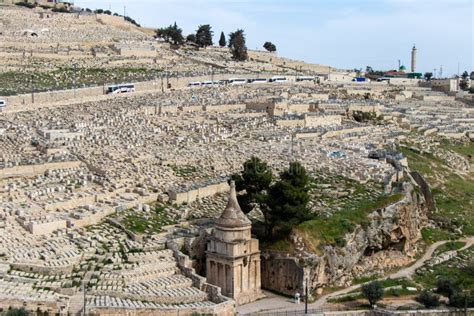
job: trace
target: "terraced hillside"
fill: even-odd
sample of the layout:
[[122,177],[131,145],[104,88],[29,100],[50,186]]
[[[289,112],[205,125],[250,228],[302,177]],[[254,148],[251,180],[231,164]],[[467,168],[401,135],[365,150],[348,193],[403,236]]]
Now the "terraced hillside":
[[39,7],[32,9],[23,7],[2,5],[0,11],[0,96],[28,93],[32,91],[45,91],[87,86],[100,86],[107,84],[142,81],[163,77],[176,77],[225,73],[242,73],[263,72],[276,73],[329,72],[328,66],[314,65],[279,57],[274,54],[250,50],[248,62],[234,62],[227,48],[212,47],[198,50],[190,45],[176,49],[165,43],[155,40],[150,29],[140,28],[116,16],[89,13],[84,11],[80,13],[61,13],[43,9]]

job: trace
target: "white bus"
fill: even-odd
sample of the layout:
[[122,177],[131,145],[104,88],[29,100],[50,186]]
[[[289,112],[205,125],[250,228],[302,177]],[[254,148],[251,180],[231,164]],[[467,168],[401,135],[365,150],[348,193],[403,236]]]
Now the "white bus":
[[8,103],[4,100],[1,100],[0,98],[0,109],[5,108],[7,104]]
[[259,78],[255,79],[250,79],[249,83],[252,84],[263,84],[268,82],[269,81],[265,78]]
[[247,83],[247,80],[246,79],[236,78],[231,78],[230,80],[229,78],[228,84],[232,86],[239,85],[243,85]]
[[132,84],[119,84],[117,85],[112,85],[107,87],[106,94],[115,94],[126,93],[135,92],[135,86]]
[[212,81],[205,81],[201,82],[201,85],[204,86],[213,86],[214,84],[214,82]]
[[296,78],[296,82],[312,81],[316,80],[314,76],[299,76],[297,77]]
[[272,77],[269,81],[269,82],[282,83],[286,82],[288,81],[286,77],[276,76],[274,77]]
[[189,82],[188,85],[188,87],[198,87],[202,85],[201,82]]

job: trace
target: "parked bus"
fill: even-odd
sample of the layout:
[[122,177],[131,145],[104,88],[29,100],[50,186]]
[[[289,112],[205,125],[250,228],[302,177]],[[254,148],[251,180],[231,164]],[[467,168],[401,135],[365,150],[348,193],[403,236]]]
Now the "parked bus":
[[219,85],[227,85],[229,82],[229,80],[219,80],[218,83],[219,81]]
[[236,78],[231,78],[230,80],[229,78],[228,84],[232,86],[239,85],[243,85],[247,83],[247,80],[246,79]]
[[263,84],[268,82],[269,81],[265,78],[258,78],[254,79],[249,79],[249,83],[252,84]]
[[286,82],[288,81],[286,77],[276,76],[274,77],[272,77],[269,81],[269,82],[282,83]]
[[113,94],[126,93],[135,92],[135,86],[132,84],[119,84],[117,85],[112,85],[107,87],[106,94]]
[[214,82],[212,81],[204,81],[200,84],[203,86],[213,86],[214,84]]
[[188,85],[188,87],[198,87],[202,85],[201,82],[189,82]]
[[314,76],[299,76],[297,77],[296,78],[296,82],[312,81],[316,80]]

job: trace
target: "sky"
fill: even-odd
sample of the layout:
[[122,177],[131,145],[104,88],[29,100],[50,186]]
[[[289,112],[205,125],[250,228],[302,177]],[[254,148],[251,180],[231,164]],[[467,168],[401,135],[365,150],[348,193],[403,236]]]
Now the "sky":
[[100,8],[123,14],[125,6],[126,15],[132,17],[143,26],[155,28],[170,25],[176,21],[185,35],[195,32],[199,24],[210,24],[214,32],[214,42],[217,43],[221,32],[227,34],[240,28],[245,30],[248,49],[262,49],[264,41],[272,41],[277,47],[279,56],[345,69],[365,69],[367,65],[378,70],[390,70],[398,67],[398,59],[409,71],[411,50],[415,43],[417,50],[417,72],[435,72],[437,77],[441,68],[443,77],[454,75],[465,70],[474,72],[474,0],[75,0],[75,6],[94,9]]

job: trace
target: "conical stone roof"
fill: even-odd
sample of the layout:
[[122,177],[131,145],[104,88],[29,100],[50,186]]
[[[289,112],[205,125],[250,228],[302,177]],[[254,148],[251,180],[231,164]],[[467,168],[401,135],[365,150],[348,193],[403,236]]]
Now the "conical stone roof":
[[234,228],[250,226],[252,222],[248,218],[242,211],[239,204],[237,199],[235,185],[233,180],[230,185],[229,199],[227,205],[225,209],[221,215],[216,221],[217,226],[225,227],[230,228]]

